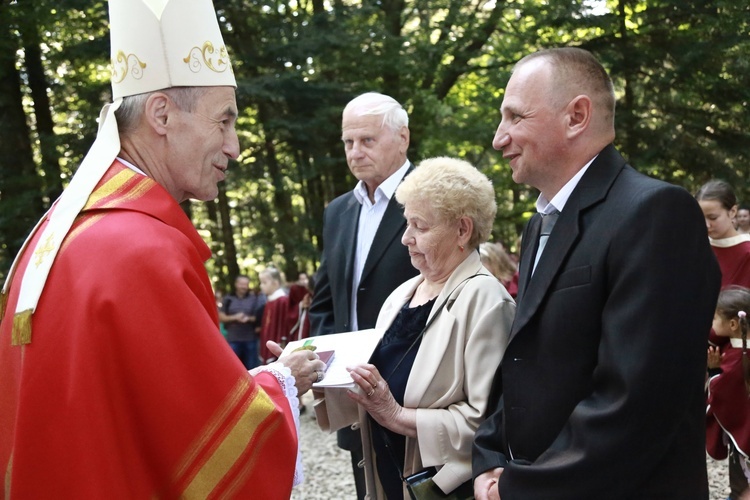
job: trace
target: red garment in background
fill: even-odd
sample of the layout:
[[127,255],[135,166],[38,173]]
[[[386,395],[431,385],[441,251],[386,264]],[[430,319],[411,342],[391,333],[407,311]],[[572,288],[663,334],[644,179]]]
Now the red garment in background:
[[740,235],[737,237],[738,243],[731,246],[716,246],[717,240],[712,240],[712,248],[717,258],[722,274],[722,280],[721,284],[722,288],[728,285],[738,285],[750,288],[750,235]]
[[511,296],[515,299],[517,298],[518,290],[519,271],[516,271],[511,279],[506,282],[503,282],[503,284]]
[[266,341],[271,340],[281,345],[285,345],[289,334],[287,319],[287,310],[288,298],[280,289],[278,294],[273,294],[268,298],[263,310],[260,340],[260,352],[262,363],[268,363],[277,359],[266,346]]
[[721,364],[722,373],[711,378],[708,385],[708,403],[706,416],[707,434],[706,448],[709,455],[716,460],[722,460],[727,458],[727,445],[724,439],[725,435],[733,441],[737,449],[747,457],[750,452],[750,399],[745,386],[742,369],[742,349],[728,344],[723,353]]
[[305,286],[294,284],[290,286],[288,298],[288,313],[287,322],[289,334],[288,341],[298,340],[309,337],[310,325],[308,313],[309,305],[304,299],[310,296],[310,292]]
[[[731,285],[736,285],[750,288],[750,235],[742,234],[731,238],[716,240],[710,239],[711,247],[718,261],[722,275],[721,288]],[[720,337],[716,336],[712,329],[709,336],[709,342],[723,348],[727,345],[728,341],[727,337]]]

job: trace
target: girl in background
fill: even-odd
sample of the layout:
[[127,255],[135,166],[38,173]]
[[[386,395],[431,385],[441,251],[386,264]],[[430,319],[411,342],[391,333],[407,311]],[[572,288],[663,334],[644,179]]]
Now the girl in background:
[[709,347],[708,364],[710,373],[717,373],[708,380],[707,419],[707,451],[710,456],[717,460],[729,459],[730,500],[739,499],[748,488],[750,473],[748,458],[750,451],[750,362],[747,351],[747,334],[748,326],[747,313],[750,309],[750,289],[731,285],[720,293],[713,322],[713,330],[717,336],[727,338],[729,342],[721,355]]
[[[711,180],[702,186],[698,191],[695,196],[703,212],[706,224],[710,243],[718,261],[722,275],[721,288],[730,285],[737,285],[750,288],[750,234],[739,234],[733,223],[738,211],[737,199],[732,188],[727,182],[720,180]],[[709,336],[709,342],[713,345],[723,347],[727,342],[726,338],[717,337],[712,330]]]

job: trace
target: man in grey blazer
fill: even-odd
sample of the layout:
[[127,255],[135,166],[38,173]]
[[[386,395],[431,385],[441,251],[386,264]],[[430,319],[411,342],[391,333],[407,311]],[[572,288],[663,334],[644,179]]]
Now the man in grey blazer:
[[708,491],[705,460],[704,391],[706,344],[720,284],[720,272],[711,251],[700,209],[687,191],[637,173],[613,147],[615,99],[612,82],[599,62],[583,49],[565,48],[540,51],[519,61],[508,84],[501,109],[502,119],[492,144],[510,163],[514,181],[539,188],[538,211],[524,230],[521,254],[518,306],[508,347],[495,379],[492,396],[497,402],[475,436],[473,459],[476,498],[514,499],[615,499],[654,498],[707,499]]
[[[400,241],[406,226],[402,208],[393,196],[398,185],[413,167],[406,157],[409,141],[408,115],[401,105],[391,97],[377,93],[365,93],[347,103],[342,116],[342,136],[349,168],[359,182],[353,190],[333,200],[324,211],[323,253],[315,281],[315,290],[309,313],[312,336],[374,328],[382,303],[397,286],[418,273],[412,265],[407,249]],[[338,446],[350,451],[358,498],[365,498],[364,471],[358,465],[363,456],[359,431],[347,428],[337,432]]]

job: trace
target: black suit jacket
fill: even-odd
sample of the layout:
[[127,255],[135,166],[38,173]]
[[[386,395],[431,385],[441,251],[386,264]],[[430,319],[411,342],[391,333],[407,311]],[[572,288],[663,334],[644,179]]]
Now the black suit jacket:
[[709,245],[703,216],[695,200],[685,190],[641,175],[631,168],[611,145],[602,151],[583,176],[564,207],[534,274],[530,279],[540,223],[538,214],[532,218],[523,234],[518,304],[510,341],[493,387],[493,398],[498,402],[476,434],[473,460],[474,476],[495,467],[506,467],[498,482],[502,500],[650,498],[706,499],[708,495],[705,458],[705,409],[703,389],[707,341],[720,284],[720,272]]
[[[355,247],[361,206],[351,191],[331,201],[324,213],[323,240],[324,248],[319,269],[315,276],[315,290],[309,312],[312,336],[351,331],[350,314]],[[381,306],[394,289],[410,278],[417,275],[418,271],[412,266],[407,247],[400,242],[407,225],[403,215],[403,208],[393,196],[390,201],[379,226],[364,265],[357,293],[357,317],[359,330],[374,328]],[[359,434],[344,429],[338,433],[338,444],[345,449],[351,449],[361,446]],[[414,169],[411,165],[406,176]]]
[[[353,277],[354,255],[361,206],[351,191],[332,201],[324,212],[323,242],[324,248],[319,269],[315,277],[315,290],[309,314],[312,336],[350,331],[351,290]],[[374,328],[382,304],[395,288],[418,273],[411,263],[407,248],[400,242],[406,226],[402,208],[394,196],[390,201],[379,226],[364,265],[357,293],[357,317],[359,330]]]

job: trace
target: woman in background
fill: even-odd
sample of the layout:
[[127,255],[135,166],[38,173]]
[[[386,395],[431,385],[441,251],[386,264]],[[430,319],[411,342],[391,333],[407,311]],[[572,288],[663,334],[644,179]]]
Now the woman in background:
[[479,248],[480,256],[482,264],[499,280],[508,291],[511,296],[515,299],[518,291],[518,274],[517,265],[506,251],[501,243],[483,242]]

